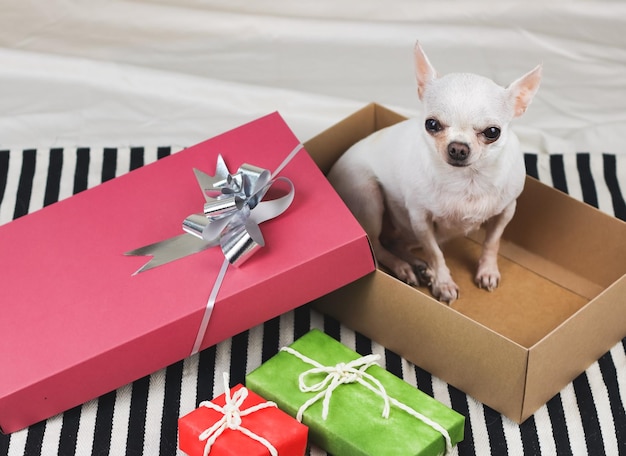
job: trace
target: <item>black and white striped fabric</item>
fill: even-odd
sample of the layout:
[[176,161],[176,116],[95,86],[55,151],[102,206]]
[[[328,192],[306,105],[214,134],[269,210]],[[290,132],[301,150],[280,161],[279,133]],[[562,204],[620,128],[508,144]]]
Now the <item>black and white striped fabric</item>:
[[[243,382],[246,374],[276,353],[281,346],[289,344],[312,328],[319,328],[362,354],[379,353],[388,370],[466,416],[466,437],[453,454],[464,455],[626,455],[626,338],[619,343],[525,422],[518,425],[379,345],[331,319],[303,306],[139,380],[25,430],[8,435],[0,435],[0,455],[148,455],[177,455],[177,418],[193,409],[202,401],[223,393],[222,372],[229,372],[232,384]],[[169,147],[157,148],[68,148],[0,150],[0,225],[7,222],[177,151]],[[626,157],[607,154],[577,153],[551,156],[526,154],[527,172],[545,182],[626,221],[626,206],[622,189],[626,188]],[[320,449],[313,447],[309,449],[309,455],[326,455]]]

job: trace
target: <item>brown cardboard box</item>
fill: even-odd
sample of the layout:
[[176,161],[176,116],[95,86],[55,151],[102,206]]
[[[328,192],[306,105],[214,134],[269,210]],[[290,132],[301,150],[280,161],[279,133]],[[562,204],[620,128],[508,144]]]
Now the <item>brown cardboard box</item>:
[[[314,302],[315,307],[369,337],[519,423],[526,419],[626,335],[626,224],[529,177],[513,220],[507,228],[501,247],[499,263],[502,275],[501,287],[491,293],[477,288],[472,282],[480,249],[480,232],[448,244],[444,249],[449,267],[461,291],[461,298],[450,307],[433,299],[427,290],[410,287],[379,269],[367,276]],[[304,144],[321,169],[326,173],[338,157],[354,143],[372,132],[402,120],[402,116],[372,103]]]

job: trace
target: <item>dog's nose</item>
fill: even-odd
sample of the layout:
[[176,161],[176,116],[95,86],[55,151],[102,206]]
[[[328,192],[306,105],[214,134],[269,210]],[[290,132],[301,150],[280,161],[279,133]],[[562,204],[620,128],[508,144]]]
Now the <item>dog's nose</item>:
[[448,154],[450,158],[458,162],[461,162],[467,159],[470,153],[470,149],[468,144],[457,142],[451,142],[448,146]]

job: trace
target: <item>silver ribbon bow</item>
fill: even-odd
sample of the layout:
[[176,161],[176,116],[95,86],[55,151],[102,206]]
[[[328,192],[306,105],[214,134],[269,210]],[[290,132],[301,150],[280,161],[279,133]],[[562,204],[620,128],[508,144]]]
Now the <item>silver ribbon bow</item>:
[[[124,253],[135,256],[154,256],[151,260],[139,269],[135,274],[139,273],[215,246],[220,245],[225,257],[231,264],[239,266],[266,243],[258,224],[281,215],[289,206],[294,199],[294,186],[289,179],[282,177],[274,179],[269,171],[249,164],[243,164],[234,175],[230,173],[221,155],[218,155],[215,176],[208,175],[200,170],[193,169],[206,201],[203,213],[193,214],[184,219],[182,226],[186,233]],[[277,181],[284,181],[290,189],[286,195],[271,201],[262,201],[269,188]]]

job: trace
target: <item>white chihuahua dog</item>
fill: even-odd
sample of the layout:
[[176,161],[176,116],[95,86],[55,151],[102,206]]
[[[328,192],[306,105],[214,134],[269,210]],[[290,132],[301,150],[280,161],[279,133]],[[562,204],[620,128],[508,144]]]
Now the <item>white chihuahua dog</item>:
[[[525,177],[525,166],[518,139],[509,128],[510,121],[525,112],[540,84],[541,65],[504,88],[484,77],[469,73],[451,74],[439,77],[418,42],[414,48],[418,95],[423,103],[425,119],[410,119],[376,132],[351,147],[335,164],[328,175],[330,181],[368,234],[377,260],[400,279],[412,285],[428,285],[436,298],[449,304],[459,297],[459,290],[450,273],[440,247],[441,243],[453,237],[466,234],[484,225],[486,234],[475,278],[477,285],[490,291],[498,286],[501,278],[497,263],[500,240],[506,226],[514,215],[517,199],[523,188]],[[410,252],[417,247],[421,250],[420,260]]]

